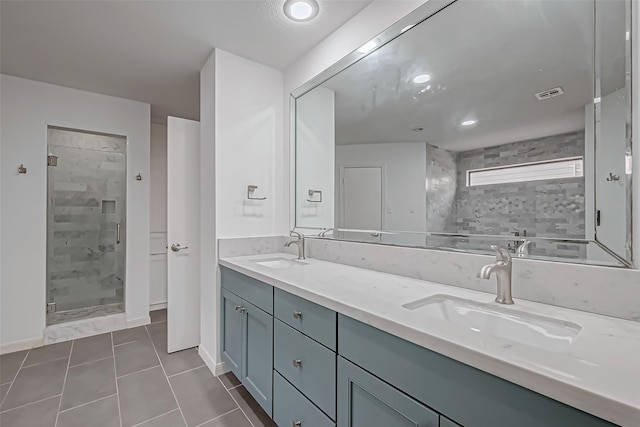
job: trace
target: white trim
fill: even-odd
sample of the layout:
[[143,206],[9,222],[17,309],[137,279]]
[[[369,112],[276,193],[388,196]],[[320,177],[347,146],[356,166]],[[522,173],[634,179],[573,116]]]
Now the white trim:
[[142,316],[137,318],[129,319],[126,320],[126,324],[127,324],[126,328],[128,329],[134,327],[147,325],[151,323],[151,320],[149,315],[145,315],[147,316]]
[[0,355],[24,350],[28,350],[33,348],[40,347],[44,345],[43,338],[39,337],[26,340],[12,342],[8,343],[0,344]]
[[157,303],[154,303],[150,304],[149,309],[149,311],[153,311],[157,310],[166,309],[167,307],[167,302],[161,302]]
[[215,359],[209,353],[201,344],[198,348],[198,353],[204,362],[207,367],[213,374],[213,375],[217,377],[229,371],[229,370],[224,362],[220,363],[216,363]]

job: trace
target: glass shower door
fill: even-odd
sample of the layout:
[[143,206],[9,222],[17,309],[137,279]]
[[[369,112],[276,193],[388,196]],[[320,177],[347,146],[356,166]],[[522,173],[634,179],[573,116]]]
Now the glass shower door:
[[47,324],[52,324],[115,313],[124,312],[126,188],[126,138],[59,128],[49,127],[48,133],[47,250]]

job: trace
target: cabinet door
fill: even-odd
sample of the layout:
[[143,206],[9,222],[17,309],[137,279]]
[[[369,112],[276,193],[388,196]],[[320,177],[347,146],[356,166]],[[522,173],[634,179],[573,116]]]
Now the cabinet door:
[[428,408],[343,358],[339,356],[338,363],[337,417],[339,427],[360,427],[383,426],[406,427],[439,427],[439,415]]
[[443,416],[440,416],[440,427],[463,427]]
[[234,294],[223,289],[222,292],[222,337],[222,358],[236,376],[241,379],[242,340],[242,332],[243,316],[240,310],[242,306],[242,302],[240,298]]
[[244,314],[243,335],[242,342],[243,346],[242,373],[241,381],[246,388],[271,417],[272,413],[273,351],[273,317],[269,314],[243,300]]

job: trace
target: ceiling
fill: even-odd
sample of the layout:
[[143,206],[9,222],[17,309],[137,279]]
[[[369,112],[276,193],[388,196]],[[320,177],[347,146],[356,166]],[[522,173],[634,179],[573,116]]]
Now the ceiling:
[[[335,91],[335,108],[336,144],[425,141],[456,152],[584,129],[585,106],[593,101],[593,36],[594,4],[588,1],[511,0],[505,1],[460,0],[361,60],[322,85]],[[604,31],[602,35],[602,85],[603,95],[625,85],[625,43],[624,2],[608,1],[598,3]],[[533,94],[558,86],[563,88],[565,95],[540,101]],[[413,78],[420,74],[429,74],[432,80],[422,84],[413,83]],[[460,125],[465,120],[477,120],[477,125],[466,127]],[[425,128],[418,133],[411,130],[417,127]]]
[[285,18],[282,6],[285,0],[177,1],[2,1],[0,5],[0,69],[1,73],[63,86],[131,99],[151,104],[153,120],[162,121],[169,115],[199,120],[199,72],[214,47],[222,49],[282,71],[366,6],[371,0],[320,0],[319,14],[312,22],[296,23]]

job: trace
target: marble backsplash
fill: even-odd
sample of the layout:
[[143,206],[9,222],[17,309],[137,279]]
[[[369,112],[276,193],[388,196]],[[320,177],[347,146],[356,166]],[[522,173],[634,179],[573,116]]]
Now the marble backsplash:
[[[513,259],[513,296],[517,298],[640,322],[640,270],[521,259]],[[493,277],[489,280],[478,279],[476,275],[482,266],[495,261],[492,256],[450,252],[415,248],[409,248],[315,238],[306,238],[306,257],[408,277],[487,292],[495,293],[496,283]],[[283,252],[283,243],[291,238],[283,236],[219,239],[219,258],[257,254]],[[287,253],[296,253],[294,249],[288,248]]]

